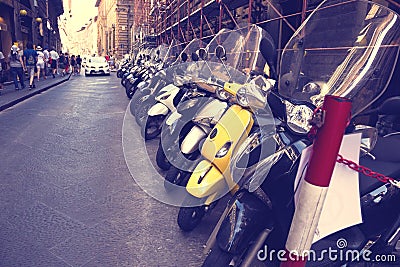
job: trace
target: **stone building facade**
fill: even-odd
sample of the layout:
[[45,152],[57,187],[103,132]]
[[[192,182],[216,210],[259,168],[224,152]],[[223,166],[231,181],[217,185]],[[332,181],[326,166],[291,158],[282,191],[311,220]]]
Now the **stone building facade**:
[[43,47],[54,47],[59,50],[61,47],[61,43],[58,25],[58,17],[64,12],[63,7],[63,0],[0,0],[0,50],[7,54],[10,50],[12,44],[17,44],[21,47],[25,47],[28,42],[33,42],[34,45],[40,45]]
[[131,45],[131,30],[133,22],[133,12],[134,0],[97,0],[95,6],[98,7],[98,19],[97,23],[98,27],[98,55],[104,55],[109,54],[121,58],[125,54],[129,52]]

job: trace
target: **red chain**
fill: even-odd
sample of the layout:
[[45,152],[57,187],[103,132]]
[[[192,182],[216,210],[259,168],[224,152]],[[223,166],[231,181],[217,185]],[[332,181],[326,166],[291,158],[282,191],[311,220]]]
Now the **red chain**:
[[368,168],[364,166],[358,164],[350,160],[344,159],[339,153],[337,160],[338,163],[341,163],[346,165],[351,169],[361,173],[369,177],[375,178],[376,179],[384,183],[390,182],[391,181],[395,182],[396,180],[390,177],[388,177],[382,174],[375,172]]
[[[350,160],[348,160],[344,158],[339,153],[338,155],[337,162],[346,165],[351,169],[363,174],[369,177],[374,178],[384,183],[388,183],[389,182],[399,188],[400,188],[400,181],[395,180],[394,178],[388,177],[382,174],[375,172],[368,168],[364,166],[358,164]],[[315,123],[319,121],[314,121],[315,115],[323,109],[321,108],[316,108],[313,113],[313,119],[309,121],[312,126],[308,134],[308,139],[312,141],[316,138],[317,132],[320,126]],[[346,125],[348,126],[350,122],[350,117]]]

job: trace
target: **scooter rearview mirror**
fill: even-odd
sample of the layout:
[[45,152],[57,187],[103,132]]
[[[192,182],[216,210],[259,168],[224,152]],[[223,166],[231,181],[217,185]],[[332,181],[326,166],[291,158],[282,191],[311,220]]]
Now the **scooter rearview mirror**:
[[188,58],[188,55],[184,52],[183,54],[182,52],[181,58],[182,62],[186,62]]
[[220,45],[219,44],[216,48],[215,52],[218,59],[219,58],[220,60],[224,60],[226,57],[226,51],[224,47]]
[[200,48],[198,54],[199,52],[199,56],[202,60],[206,60],[207,58],[207,52],[204,48]]
[[196,52],[192,52],[191,57],[193,61],[198,61],[199,59],[199,57],[197,53]]

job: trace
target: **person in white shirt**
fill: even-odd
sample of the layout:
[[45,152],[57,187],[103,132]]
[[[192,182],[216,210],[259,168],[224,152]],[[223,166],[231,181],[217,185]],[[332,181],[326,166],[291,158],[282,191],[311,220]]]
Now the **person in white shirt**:
[[37,79],[39,82],[40,78],[40,74],[43,73],[44,80],[45,78],[46,80],[45,65],[45,56],[42,50],[41,46],[37,46],[36,48],[37,54],[37,62],[36,67],[37,65]]
[[46,47],[43,51],[44,56],[45,68],[45,75],[47,76],[49,73],[50,66],[49,63],[49,59],[50,57],[49,52],[47,48]]
[[51,65],[52,71],[52,75],[54,79],[55,77],[55,75],[57,71],[58,66],[57,65],[57,64],[59,57],[58,53],[53,49],[55,48],[52,48],[52,50],[50,52]]

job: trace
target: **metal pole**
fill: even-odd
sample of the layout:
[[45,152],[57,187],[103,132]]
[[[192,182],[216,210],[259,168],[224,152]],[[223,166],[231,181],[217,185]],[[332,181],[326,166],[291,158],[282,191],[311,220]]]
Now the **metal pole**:
[[222,0],[219,0],[219,6],[220,4],[219,11],[219,26],[218,31],[220,31],[222,27],[222,17],[223,13],[222,6]]
[[251,24],[252,7],[252,5],[253,1],[251,0],[249,0],[248,15],[248,24]]
[[178,9],[177,13],[178,19],[178,40],[180,43],[180,34],[181,30],[180,21],[180,2],[181,1],[177,0],[177,5]]
[[303,23],[306,17],[307,4],[307,0],[303,0],[302,10],[301,19],[301,23]]
[[281,262],[281,267],[305,267],[307,259],[318,224],[327,193],[339,150],[346,127],[350,118],[351,106],[351,101],[350,99],[329,95],[325,97],[322,109],[322,127],[318,129],[316,137],[313,144],[312,153],[302,186],[300,188],[292,223],[286,243],[286,261]]
[[189,23],[190,25],[190,8],[189,3],[190,2],[186,1],[187,7],[187,27],[186,32],[188,39],[189,37],[190,27]]
[[204,0],[201,0],[200,15],[200,38],[202,41],[203,35],[203,14]]

